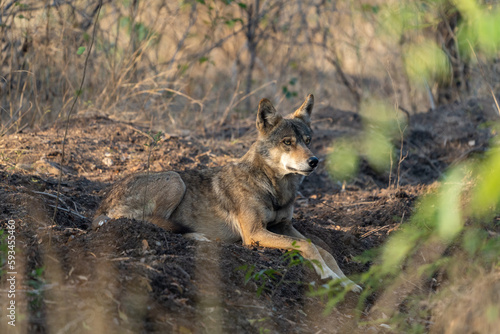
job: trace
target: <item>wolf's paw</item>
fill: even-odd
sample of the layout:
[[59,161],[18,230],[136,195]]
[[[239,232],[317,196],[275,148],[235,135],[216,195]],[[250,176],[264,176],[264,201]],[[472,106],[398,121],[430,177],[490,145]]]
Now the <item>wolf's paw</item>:
[[346,287],[352,291],[356,293],[361,293],[363,290],[364,289],[360,286],[356,284],[352,281],[350,280],[348,280],[343,282],[340,284],[344,287]]
[[342,278],[337,275],[332,271],[327,277],[321,279],[334,280],[340,281],[340,285],[345,288],[347,288],[352,291],[358,293],[362,292],[362,287],[356,284],[352,281],[347,278],[346,277]]

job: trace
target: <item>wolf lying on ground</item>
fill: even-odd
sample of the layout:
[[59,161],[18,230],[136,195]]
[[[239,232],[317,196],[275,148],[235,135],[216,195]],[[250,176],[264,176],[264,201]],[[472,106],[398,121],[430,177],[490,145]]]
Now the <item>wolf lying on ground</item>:
[[310,118],[314,102],[314,95],[309,95],[300,108],[286,118],[278,114],[270,101],[266,99],[260,100],[256,123],[258,138],[245,155],[236,162],[223,167],[179,172],[172,171],[146,174],[138,174],[127,177],[113,186],[97,211],[93,226],[97,227],[110,220],[122,217],[144,219],[168,230],[184,233],[192,237],[201,235],[210,239],[219,239],[225,242],[235,242],[242,240],[244,245],[257,244],[264,247],[284,249],[298,249],[305,258],[311,260],[316,272],[323,279],[341,279],[341,284],[357,292],[363,290],[346,277],[331,254],[322,248],[310,242],[292,226],[293,204],[303,178],[313,172],[319,161],[310,150],[311,136]]

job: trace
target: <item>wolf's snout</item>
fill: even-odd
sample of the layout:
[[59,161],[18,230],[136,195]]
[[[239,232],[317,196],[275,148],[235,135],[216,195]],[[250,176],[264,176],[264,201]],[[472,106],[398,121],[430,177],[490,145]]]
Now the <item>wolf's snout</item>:
[[311,168],[315,168],[318,164],[319,161],[318,158],[314,157],[310,157],[312,158],[309,158],[307,162],[308,162],[308,164]]

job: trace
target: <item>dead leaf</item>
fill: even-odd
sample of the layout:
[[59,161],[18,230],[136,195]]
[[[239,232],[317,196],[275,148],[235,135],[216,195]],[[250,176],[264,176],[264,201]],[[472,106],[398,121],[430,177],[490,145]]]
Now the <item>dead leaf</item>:
[[188,328],[183,326],[179,326],[178,329],[179,333],[184,334],[190,334],[193,332]]
[[128,323],[128,316],[123,312],[119,310],[118,312],[119,314],[120,319],[122,319],[124,321]]

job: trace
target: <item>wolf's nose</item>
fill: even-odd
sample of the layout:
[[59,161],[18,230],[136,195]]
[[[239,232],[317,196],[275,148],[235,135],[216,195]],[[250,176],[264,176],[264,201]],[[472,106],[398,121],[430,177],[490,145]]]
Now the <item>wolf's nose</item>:
[[310,157],[312,158],[309,158],[307,162],[308,162],[308,163],[311,168],[315,168],[318,164],[319,161],[318,158],[314,157]]

